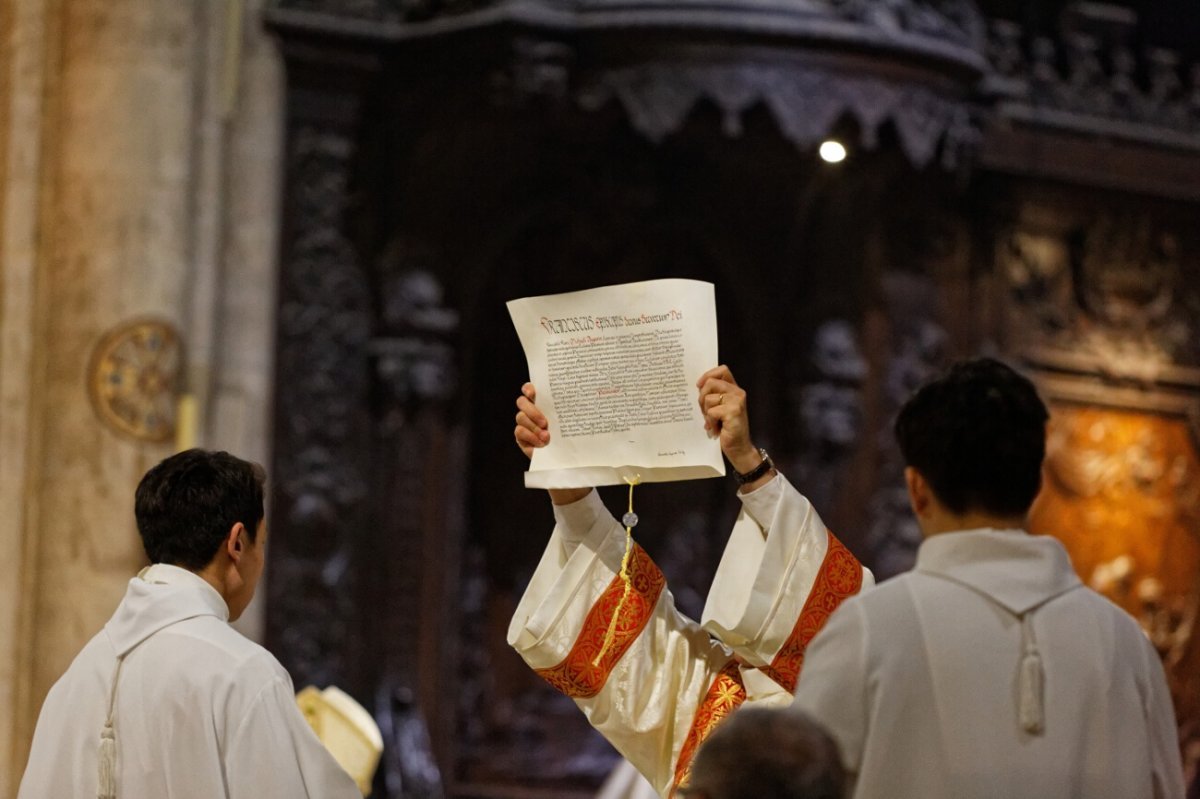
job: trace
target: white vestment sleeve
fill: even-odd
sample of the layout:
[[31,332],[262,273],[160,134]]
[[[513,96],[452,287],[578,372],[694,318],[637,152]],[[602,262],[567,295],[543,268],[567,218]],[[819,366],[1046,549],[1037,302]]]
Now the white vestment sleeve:
[[766,668],[789,690],[793,689],[807,643],[835,606],[848,596],[874,584],[874,578],[827,529],[810,502],[780,473],[755,491],[739,495],[744,506],[734,526],[715,577],[702,618],[703,627],[728,645],[747,663]]
[[352,779],[338,764],[320,742],[298,709],[290,679],[278,677],[266,685],[251,704],[231,739],[225,759],[229,799],[361,799],[361,795]]
[[576,702],[592,724],[640,771],[661,795],[667,796],[676,780],[685,779],[692,753],[711,728],[744,701],[788,703],[792,697],[771,680],[752,670],[744,676],[725,647],[676,610],[664,576],[639,546],[634,548],[629,571],[631,588],[627,593],[619,575],[625,547],[625,532],[593,492],[579,502],[555,508],[557,526],[509,627],[508,641],[537,673]]

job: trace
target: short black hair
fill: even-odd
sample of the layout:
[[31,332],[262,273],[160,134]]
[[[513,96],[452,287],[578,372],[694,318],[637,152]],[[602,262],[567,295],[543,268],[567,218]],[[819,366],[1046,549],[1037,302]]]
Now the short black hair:
[[265,473],[261,466],[238,458],[226,452],[190,449],[167,458],[146,473],[137,487],[135,497],[135,518],[146,554],[151,562],[175,565],[194,571],[202,569],[211,562],[234,524],[241,521],[253,543],[260,523],[263,518]]
[[710,734],[695,756],[687,789],[681,792],[685,796],[703,796],[709,799],[843,799],[845,776],[836,744],[822,727],[799,710],[783,708],[745,707],[736,711]]
[[1041,488],[1041,466],[1045,455],[1045,428],[1049,415],[1032,382],[1002,362],[989,358],[978,358],[957,362],[937,378],[921,387],[902,407],[895,423],[895,435],[906,463],[923,476],[940,502],[955,514],[979,511],[1000,515],[1026,514]]

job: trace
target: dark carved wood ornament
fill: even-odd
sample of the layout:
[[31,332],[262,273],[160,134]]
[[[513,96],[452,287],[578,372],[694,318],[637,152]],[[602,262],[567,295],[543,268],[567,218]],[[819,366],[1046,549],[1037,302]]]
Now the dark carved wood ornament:
[[[1166,659],[1187,751],[1200,756],[1200,637],[1191,634],[1200,602],[1198,408],[1200,404],[1200,68],[1163,46],[1121,5],[1056,3],[1052,25],[1034,3],[957,0],[278,0],[264,13],[287,61],[287,146],[276,363],[271,572],[268,582],[267,641],[301,685],[339,683],[376,714],[388,742],[375,797],[589,797],[616,758],[575,709],[523,665],[504,643],[505,626],[553,524],[546,499],[521,487],[522,458],[511,443],[512,401],[526,375],[504,300],[654,277],[695,277],[716,283],[722,356],[749,390],[757,440],[806,493],[844,544],[884,577],[909,567],[920,536],[910,518],[888,425],[910,390],[952,358],[984,351],[1011,359],[1037,380],[1054,410],[1046,485],[1033,525],[1065,540],[1083,577],[1138,617]],[[736,507],[732,486],[716,480],[647,488],[640,501],[639,540],[665,573],[680,608],[697,614]],[[840,166],[821,163],[814,150],[826,137],[840,138],[852,155]]]

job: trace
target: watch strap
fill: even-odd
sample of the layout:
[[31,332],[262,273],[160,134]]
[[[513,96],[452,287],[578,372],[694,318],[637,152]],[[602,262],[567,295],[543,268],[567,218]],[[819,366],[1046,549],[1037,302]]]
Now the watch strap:
[[743,485],[754,482],[769,472],[774,466],[773,462],[765,449],[759,447],[759,452],[762,457],[762,461],[754,468],[747,472],[743,473],[735,471],[733,473],[734,478],[739,485]]

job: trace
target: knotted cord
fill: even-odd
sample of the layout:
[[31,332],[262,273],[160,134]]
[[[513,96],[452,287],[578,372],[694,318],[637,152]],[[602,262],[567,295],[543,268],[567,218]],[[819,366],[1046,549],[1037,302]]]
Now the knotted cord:
[[598,667],[603,658],[615,640],[617,626],[619,618],[632,591],[632,584],[629,572],[629,566],[633,547],[632,528],[638,523],[638,517],[634,511],[633,502],[634,487],[640,483],[640,473],[631,477],[623,478],[629,487],[628,504],[628,511],[622,518],[626,535],[625,548],[619,576],[624,585],[622,595],[612,616],[601,648],[592,662],[592,667]]

